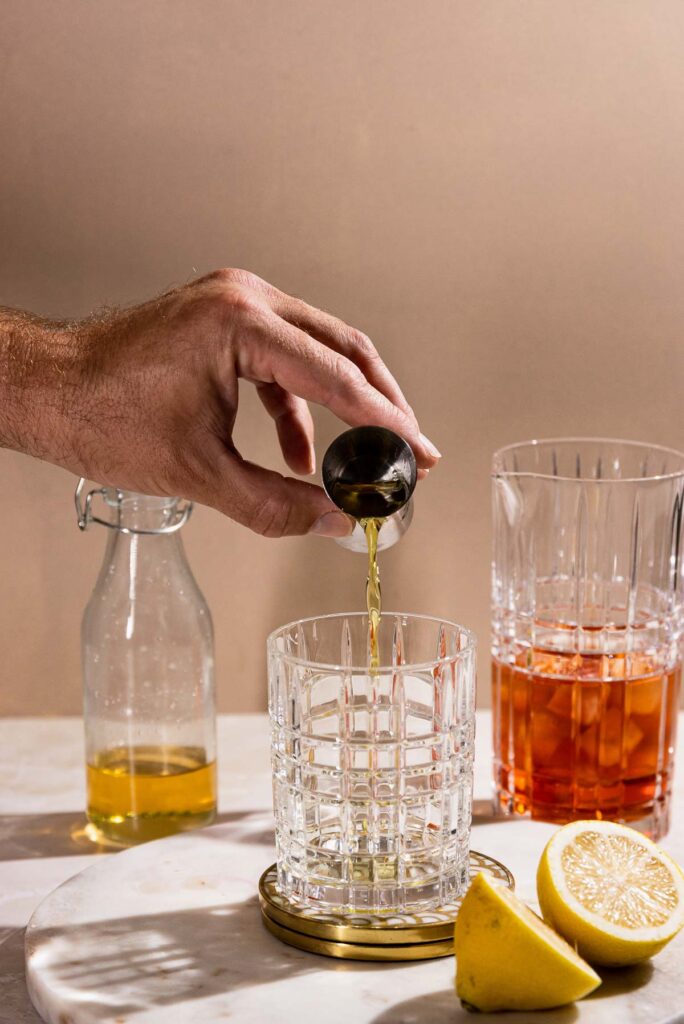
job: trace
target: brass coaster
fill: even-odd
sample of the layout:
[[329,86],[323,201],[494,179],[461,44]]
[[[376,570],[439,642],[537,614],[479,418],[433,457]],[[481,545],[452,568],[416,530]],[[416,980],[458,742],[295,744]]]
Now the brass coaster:
[[411,961],[445,957],[453,954],[453,937],[440,941],[409,944],[379,945],[333,941],[328,941],[283,927],[265,913],[262,907],[262,920],[267,930],[284,943],[309,952],[325,956],[353,960],[378,961]]
[[[276,865],[272,865],[262,876],[259,883],[260,904],[267,928],[279,937],[293,945],[330,955],[353,958],[350,952],[329,952],[325,949],[311,947],[314,942],[318,946],[337,944],[358,948],[358,952],[367,951],[360,959],[414,959],[448,955],[452,950],[453,926],[462,898],[431,911],[388,915],[335,912],[305,906],[285,899],[277,889]],[[513,875],[503,864],[481,853],[470,851],[470,877],[482,872],[514,889]],[[383,951],[382,947],[404,946],[402,956],[390,956],[390,950]],[[409,955],[409,950],[426,945],[435,947],[432,951]],[[293,934],[298,939],[307,938],[312,941],[305,946],[302,941],[290,941]],[[447,943],[448,950],[441,951],[436,948]],[[374,950],[377,956],[371,958],[369,950]]]

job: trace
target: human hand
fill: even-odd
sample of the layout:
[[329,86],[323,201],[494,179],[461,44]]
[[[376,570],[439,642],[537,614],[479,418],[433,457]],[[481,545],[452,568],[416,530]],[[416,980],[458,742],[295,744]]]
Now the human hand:
[[284,293],[247,271],[220,270],[127,311],[116,312],[63,328],[59,335],[60,401],[51,403],[48,435],[37,438],[32,452],[106,485],[152,494],[177,495],[209,505],[266,537],[311,533],[340,537],[350,532],[351,524],[318,486],[268,470],[242,458],[232,437],[238,406],[238,378],[252,382],[275,425],[286,464],[297,474],[314,473],[313,425],[307,401],[324,405],[351,426],[367,424],[386,426],[403,436],[413,448],[421,475],[438,461],[439,453],[420,433],[415,416],[369,339],[343,322]]

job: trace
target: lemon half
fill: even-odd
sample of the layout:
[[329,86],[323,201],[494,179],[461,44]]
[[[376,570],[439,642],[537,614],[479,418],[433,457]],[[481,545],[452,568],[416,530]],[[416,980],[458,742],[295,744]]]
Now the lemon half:
[[607,821],[578,821],[567,825],[557,831],[544,849],[537,873],[538,900],[545,920],[592,963],[614,966],[636,963],[654,955],[674,937],[684,924],[684,876],[675,862],[649,839],[630,827]]
[[474,879],[464,898],[455,923],[456,992],[464,1003],[481,1011],[546,1009],[570,1003],[593,991],[601,982],[600,977],[576,954],[574,950],[509,890],[480,873]]

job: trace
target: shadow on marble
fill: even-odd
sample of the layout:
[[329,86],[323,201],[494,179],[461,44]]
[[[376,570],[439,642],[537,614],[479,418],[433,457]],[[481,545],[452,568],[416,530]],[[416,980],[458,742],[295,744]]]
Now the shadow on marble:
[[[225,844],[227,837],[230,841],[248,845],[260,845],[273,848],[275,857],[275,829],[272,808],[250,811],[218,814],[213,825],[240,822],[242,827],[233,835],[228,836],[226,832],[215,833],[208,829],[201,829],[204,838]],[[244,829],[254,825],[253,831],[244,831]]]
[[252,832],[245,833],[238,838],[239,843],[250,845],[260,845],[270,847],[275,850],[275,830],[273,825],[272,827]]
[[261,920],[257,895],[238,903],[149,915],[134,916],[40,931],[32,933],[32,956],[39,956],[43,978],[49,976],[51,991],[66,990],[77,995],[79,1010],[94,1022],[196,999],[206,999],[315,972],[345,972],[390,971],[407,965],[341,961],[311,954],[286,946],[267,932]]
[[[87,831],[87,821],[83,813],[64,812],[48,814],[0,815],[0,861],[96,854],[118,852],[122,847],[94,841]],[[219,813],[213,824],[224,824],[242,821],[259,812],[244,811]]]
[[261,809],[245,811],[225,812],[218,813],[211,825],[227,824],[241,822],[253,817],[259,817],[267,814],[272,818],[272,811],[270,807],[267,810]]
[[654,972],[654,966],[651,960],[628,967],[618,968],[595,968],[603,980],[601,986],[588,996],[587,999],[595,1000],[631,992],[639,989],[649,982]]
[[563,1024],[571,1024],[578,1019],[579,1011],[575,1005],[564,1007],[554,1010],[522,1012],[474,1013],[463,1008],[453,988],[430,993],[394,1004],[373,1019],[371,1024],[464,1024],[464,1022],[480,1024]]
[[2,996],[0,1003],[0,1024],[42,1024],[41,1019],[34,1009],[29,998],[25,983],[24,958],[24,928],[10,930],[0,942],[0,989]]
[[91,854],[106,852],[106,847],[93,841],[86,834],[87,821],[83,813],[63,812],[61,813],[21,815],[0,815],[0,861]]
[[477,826],[491,824],[502,824],[502,823],[519,821],[520,819],[512,815],[505,815],[497,810],[496,806],[493,799],[476,799],[473,801],[472,816],[472,822],[473,826]]

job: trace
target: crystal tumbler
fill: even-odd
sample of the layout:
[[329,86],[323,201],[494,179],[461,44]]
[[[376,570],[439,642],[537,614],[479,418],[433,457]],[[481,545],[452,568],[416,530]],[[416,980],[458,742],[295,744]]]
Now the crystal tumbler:
[[493,469],[494,548],[493,567],[493,709],[495,786],[502,811],[558,823],[579,819],[611,819],[630,823],[658,839],[667,831],[673,772],[682,633],[682,507],[684,491],[684,453],[633,442],[595,439],[563,439],[515,445],[495,453]]
[[279,889],[284,896],[308,906],[378,913],[418,911],[437,907],[461,895],[467,883],[471,817],[475,687],[475,640],[471,633],[458,625],[428,617],[383,612],[379,632],[379,668],[368,668],[368,618],[366,614],[334,615],[298,621],[276,631],[268,638],[269,702],[272,730],[272,760]]

